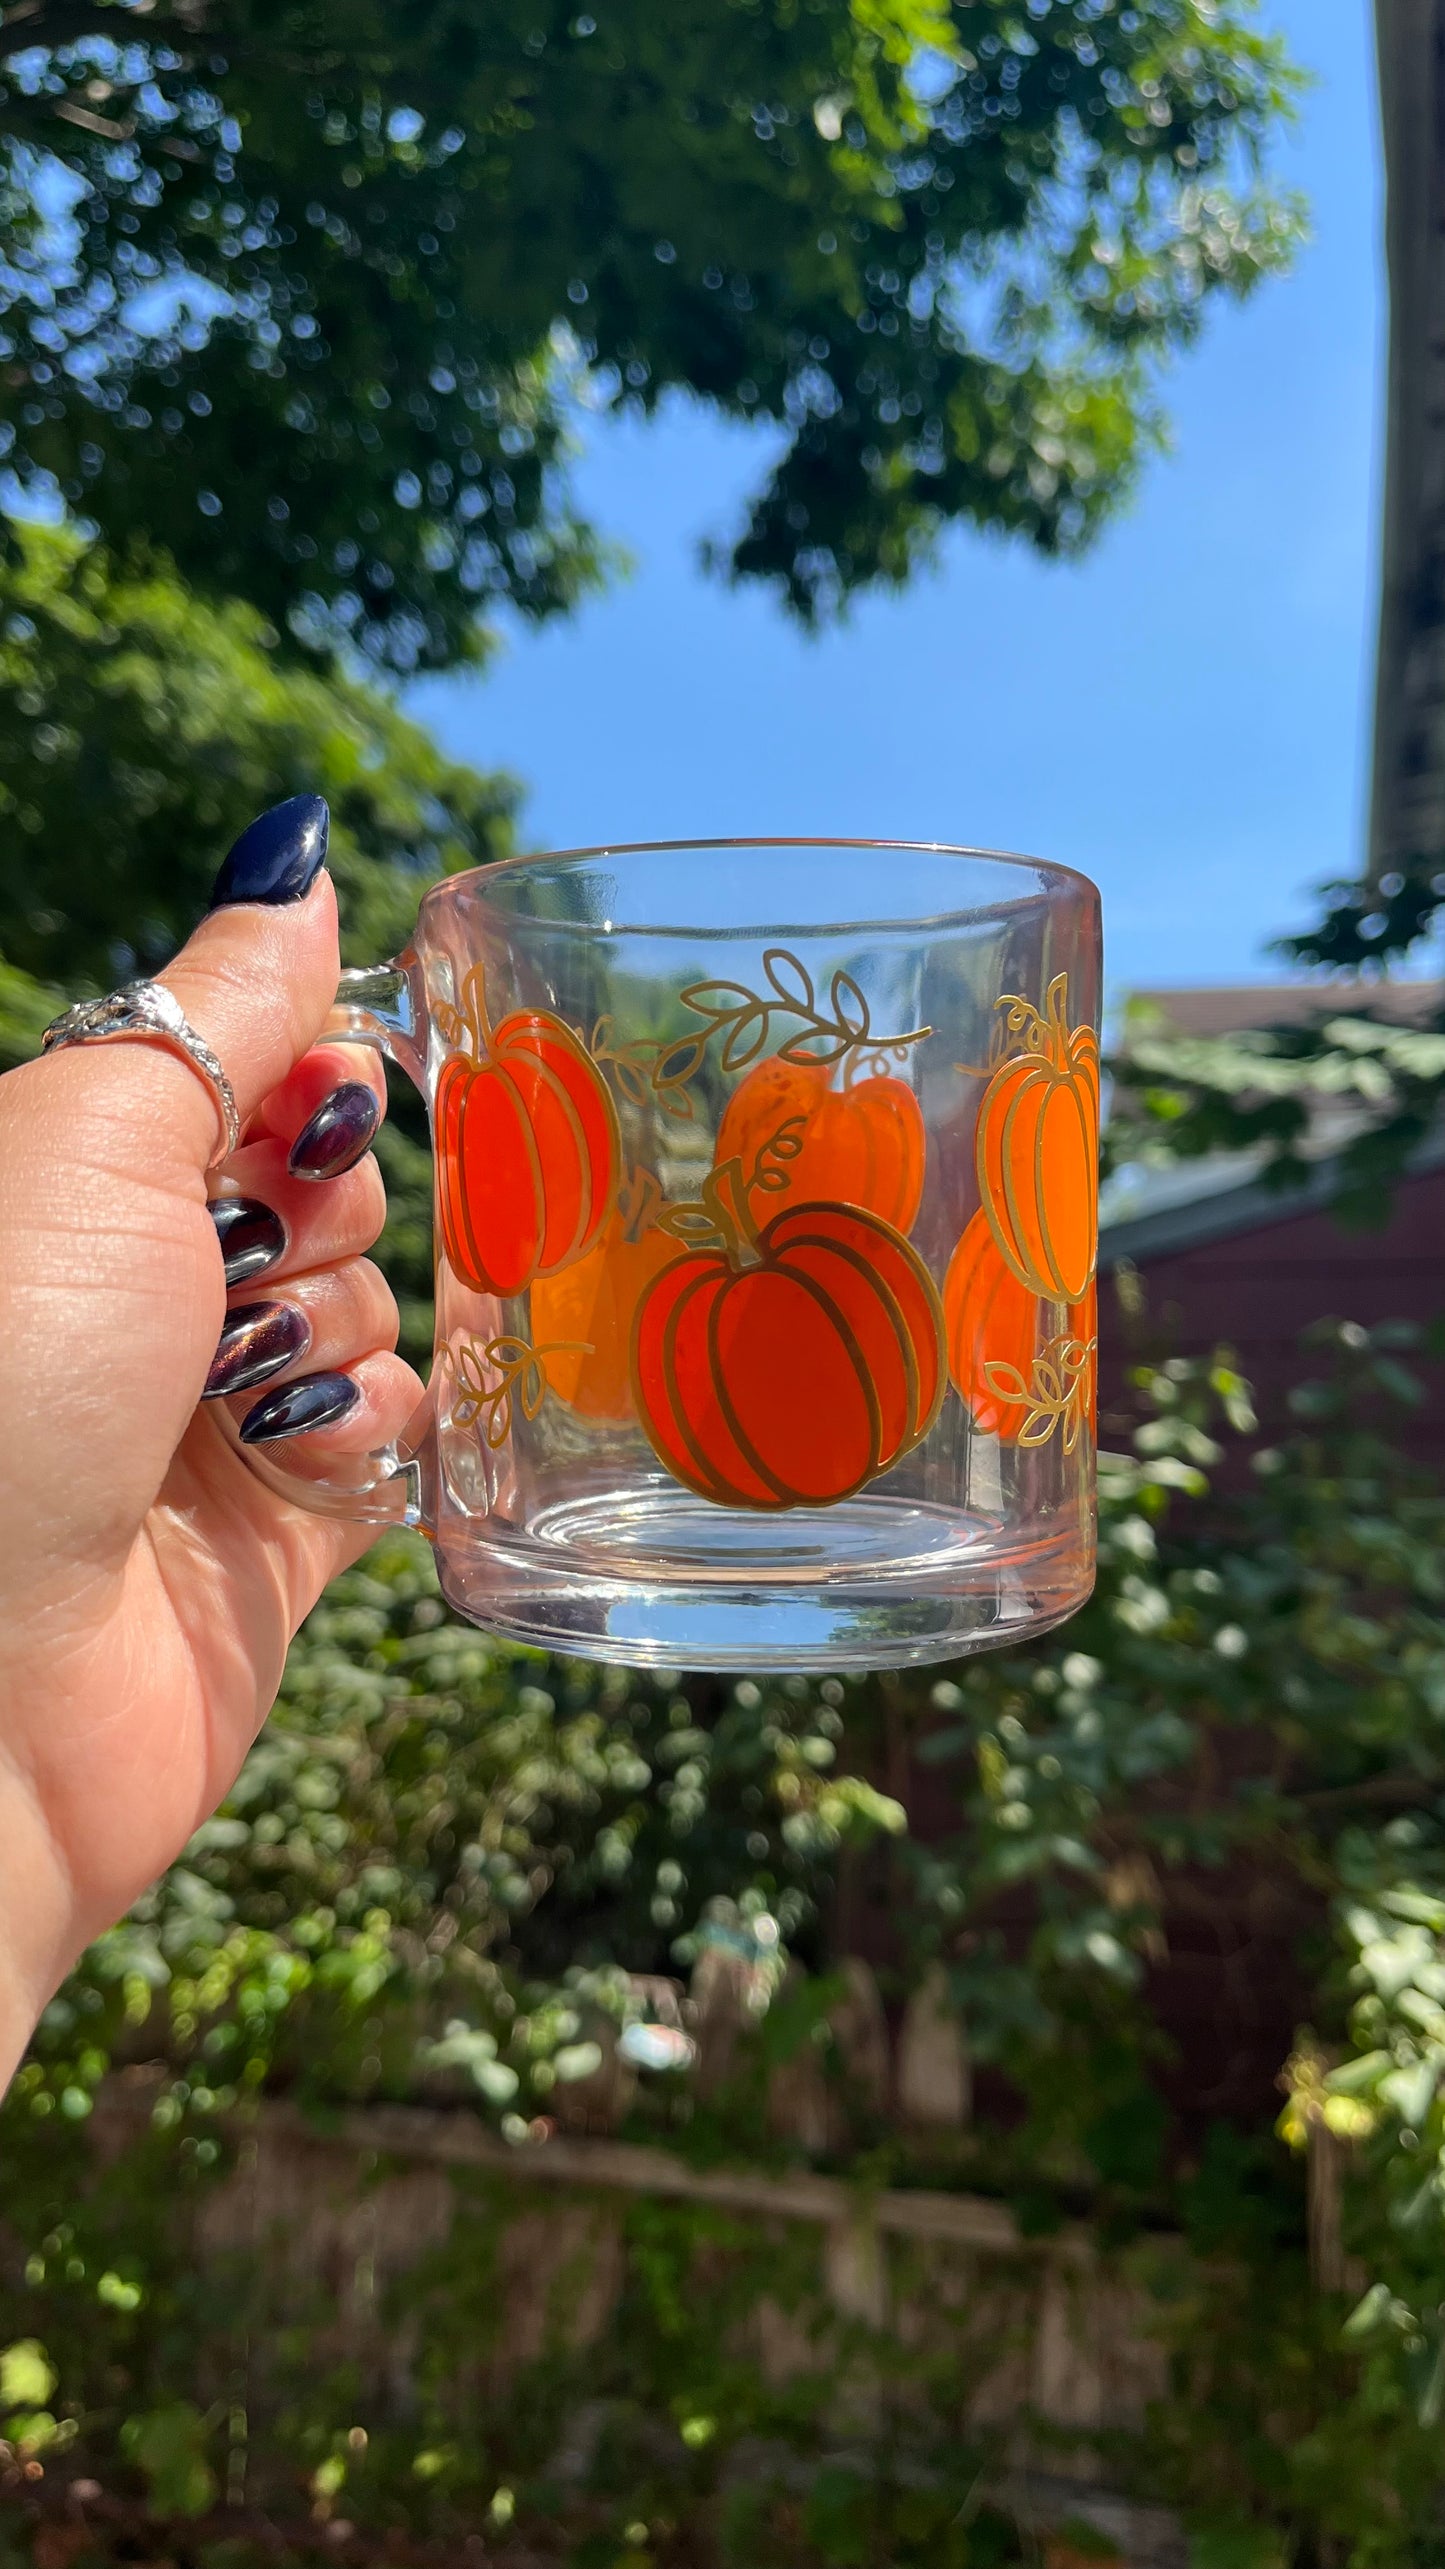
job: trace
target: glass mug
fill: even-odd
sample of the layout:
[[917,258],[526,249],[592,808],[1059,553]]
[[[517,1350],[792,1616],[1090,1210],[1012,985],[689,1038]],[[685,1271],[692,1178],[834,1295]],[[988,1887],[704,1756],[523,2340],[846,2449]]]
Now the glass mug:
[[372,1044],[413,1076],[430,1105],[436,1168],[436,1354],[427,1403],[396,1446],[315,1477],[238,1446],[267,1483],[299,1503],[431,1535],[444,1594],[457,1612],[515,1641],[634,1665],[725,1670],[874,1669],[946,1659],[1034,1636],[1072,1614],[1093,1586],[1100,925],[1097,890],[1072,870],[963,848],[760,839],[622,846],[511,860],[443,881],[423,897],[413,945],[391,966],[345,975],[327,1038]]

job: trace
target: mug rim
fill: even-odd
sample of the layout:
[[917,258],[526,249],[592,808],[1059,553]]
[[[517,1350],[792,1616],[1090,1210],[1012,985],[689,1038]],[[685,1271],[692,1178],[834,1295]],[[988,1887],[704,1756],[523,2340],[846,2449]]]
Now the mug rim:
[[[845,849],[948,857],[1014,868],[1051,879],[1047,890],[1075,888],[1102,902],[1100,886],[1080,869],[1055,860],[1036,858],[1022,852],[949,842],[815,835],[779,834],[775,835],[737,835],[645,841],[612,841],[526,853],[462,869],[431,884],[421,898],[419,916],[431,903],[464,886],[489,884],[546,865],[614,857],[750,849]],[[936,918],[917,925],[938,925]]]

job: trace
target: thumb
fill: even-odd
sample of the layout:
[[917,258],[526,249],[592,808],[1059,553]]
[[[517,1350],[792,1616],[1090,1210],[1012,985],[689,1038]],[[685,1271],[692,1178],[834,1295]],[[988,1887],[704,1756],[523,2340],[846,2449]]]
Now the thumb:
[[[159,978],[173,994],[190,1023],[216,1053],[231,1083],[243,1129],[266,1095],[281,1082],[321,1034],[338,986],[339,954],[335,894],[324,868],[330,815],[320,796],[296,796],[265,814],[244,833],[221,867],[211,909]],[[202,1168],[216,1153],[216,1108],[203,1082],[192,1073],[184,1133],[200,1150]]]
[[[264,1098],[308,1051],[324,1027],[339,979],[336,895],[324,868],[329,815],[324,800],[310,795],[295,797],[262,815],[239,839],[220,868],[211,909],[159,978],[228,1074],[243,1129]],[[66,1136],[90,1135],[94,1177],[160,1184],[168,1191],[200,1197],[220,1140],[218,1102],[197,1067],[172,1047],[152,1042],[114,1042],[60,1048],[15,1077],[35,1076],[35,1110]]]

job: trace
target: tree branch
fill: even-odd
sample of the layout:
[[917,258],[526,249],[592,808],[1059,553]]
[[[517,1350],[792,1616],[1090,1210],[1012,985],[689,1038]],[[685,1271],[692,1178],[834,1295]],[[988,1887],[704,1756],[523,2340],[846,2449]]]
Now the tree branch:
[[52,111],[55,117],[108,141],[131,140],[135,130],[133,119],[123,123],[102,117],[66,98],[55,100]]

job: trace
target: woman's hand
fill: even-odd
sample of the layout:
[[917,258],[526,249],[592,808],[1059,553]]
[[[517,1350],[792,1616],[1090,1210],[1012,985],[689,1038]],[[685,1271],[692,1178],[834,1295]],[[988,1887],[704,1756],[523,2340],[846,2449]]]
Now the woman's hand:
[[338,986],[337,909],[324,861],[326,806],[303,796],[253,825],[222,868],[214,907],[162,978],[228,1070],[242,1121],[242,1145],[207,1191],[217,1106],[196,1069],[161,1044],[135,1040],[67,1047],[0,1078],[0,2085],[15,2065],[37,2013],[81,1948],[165,1868],[227,1791],[275,1696],[289,1639],[327,1581],[367,1546],[368,1531],[305,1513],[270,1494],[221,1436],[213,1400],[224,1393],[254,1442],[304,1431],[306,1459],[369,1450],[395,1436],[422,1395],[416,1376],[395,1356],[396,1310],[382,1275],[364,1256],[385,1218],[380,1174],[364,1151],[383,1103],[379,1070],[366,1052],[311,1050]]

